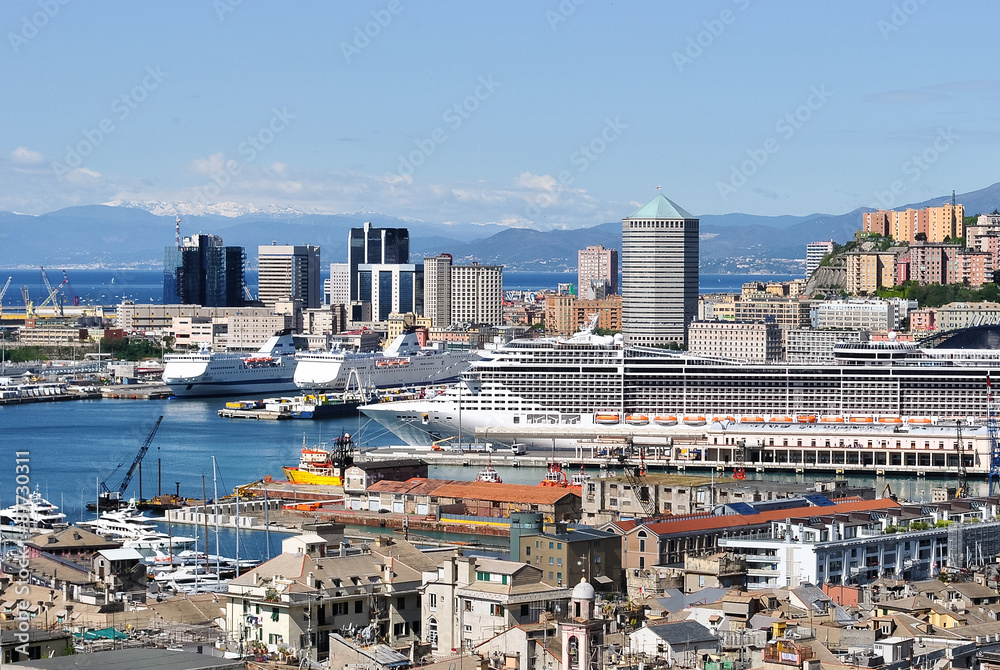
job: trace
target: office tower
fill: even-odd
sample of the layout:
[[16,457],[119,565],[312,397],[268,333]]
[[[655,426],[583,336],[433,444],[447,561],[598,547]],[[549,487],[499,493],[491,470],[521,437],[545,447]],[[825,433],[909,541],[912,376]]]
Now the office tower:
[[622,314],[624,339],[627,344],[641,346],[666,346],[672,343],[679,345],[686,341],[686,327],[696,318],[698,297],[699,220],[659,193],[653,200],[623,220],[622,270]]
[[362,228],[352,228],[349,233],[348,263],[350,270],[350,301],[363,301],[359,296],[359,280],[358,267],[363,264],[407,264],[409,260],[409,237],[408,230],[404,228],[374,228],[370,222],[365,222]]
[[[359,288],[359,300],[352,303],[352,321],[370,320],[377,322],[386,322],[391,312],[423,314],[424,286],[424,266],[419,264],[362,264],[358,266]],[[370,305],[370,317],[363,307],[364,303]]]
[[834,246],[834,240],[826,241],[818,241],[807,244],[806,253],[806,277],[810,277],[819,266],[823,258],[828,254],[833,252]]
[[221,237],[208,234],[199,234],[183,238],[180,246],[165,247],[164,258],[163,304],[193,304],[209,307],[236,307],[244,305],[244,248],[235,246],[225,247]]
[[334,304],[347,305],[350,301],[350,267],[348,263],[330,263],[330,270],[329,291],[327,299],[327,304]]
[[[583,299],[602,299],[607,296],[618,292],[618,251],[614,249],[607,249],[600,245],[595,245],[578,251],[578,273],[577,296]],[[596,286],[595,282],[602,282],[604,287]]]
[[502,266],[487,266],[474,263],[468,266],[451,266],[451,324],[476,324],[503,325],[502,307]]
[[449,254],[440,254],[439,256],[424,258],[424,316],[431,318],[433,328],[444,328],[451,325],[451,272],[453,257]]
[[316,308],[320,306],[322,289],[319,266],[320,260],[320,250],[319,246],[301,245],[279,245],[273,244],[258,247],[258,299],[266,306],[273,307],[278,301],[291,301],[301,303],[302,308]]

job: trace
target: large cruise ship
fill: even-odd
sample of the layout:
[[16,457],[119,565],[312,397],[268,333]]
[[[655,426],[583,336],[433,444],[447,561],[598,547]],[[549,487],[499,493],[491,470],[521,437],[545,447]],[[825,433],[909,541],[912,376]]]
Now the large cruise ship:
[[364,388],[389,388],[415,385],[424,386],[454,382],[476,356],[475,352],[446,350],[441,342],[431,346],[421,346],[418,336],[414,330],[408,329],[395,338],[383,352],[354,352],[340,349],[318,352],[300,352],[297,356],[298,364],[294,377],[296,385],[302,390],[324,390],[337,392],[346,390],[353,379],[354,383]]
[[705,358],[660,349],[623,346],[621,336],[597,336],[589,328],[571,337],[516,340],[473,363],[460,383],[431,398],[363,406],[362,411],[412,446],[421,446],[458,434],[495,430],[490,439],[514,439],[540,448],[552,445],[555,436],[631,435],[637,440],[644,435],[661,437],[694,426],[718,423],[735,426],[808,423],[829,428],[875,426],[896,429],[942,424],[983,425],[987,418],[987,378],[1000,370],[1000,352],[989,350],[921,349],[912,343],[897,341],[838,344],[835,365],[756,364]]
[[196,352],[168,354],[164,359],[163,381],[177,397],[196,397],[247,394],[262,394],[295,392],[294,374],[296,367],[294,340],[289,331],[282,331],[268,340],[256,353],[214,352],[205,347]]

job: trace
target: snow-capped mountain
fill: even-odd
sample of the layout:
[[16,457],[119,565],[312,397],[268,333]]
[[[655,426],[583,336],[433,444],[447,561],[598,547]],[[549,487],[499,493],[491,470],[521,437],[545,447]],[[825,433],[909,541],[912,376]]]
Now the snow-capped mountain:
[[233,218],[250,214],[277,214],[293,216],[308,214],[330,214],[317,210],[308,212],[302,210],[270,204],[265,206],[258,206],[252,203],[246,205],[234,202],[205,203],[153,201],[143,202],[123,200],[114,200],[102,204],[106,206],[139,209],[158,216],[203,216],[214,215]]

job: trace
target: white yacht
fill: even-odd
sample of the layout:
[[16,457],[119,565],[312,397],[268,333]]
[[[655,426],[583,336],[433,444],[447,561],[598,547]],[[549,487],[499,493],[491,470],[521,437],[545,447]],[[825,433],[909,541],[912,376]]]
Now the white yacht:
[[304,390],[325,390],[337,392],[346,390],[352,376],[366,388],[392,388],[408,386],[425,386],[455,381],[477,355],[475,351],[448,351],[442,342],[422,346],[415,329],[407,329],[393,340],[382,352],[355,352],[337,348],[327,351],[300,352],[295,355],[298,361],[294,376],[297,387]]
[[164,358],[163,381],[176,397],[196,397],[247,394],[263,394],[293,392],[297,390],[294,380],[296,365],[294,341],[290,331],[283,331],[268,340],[257,352],[215,352],[206,347],[196,352],[167,354]]
[[18,502],[11,506],[0,510],[0,523],[4,526],[14,526],[29,529],[50,529],[65,523],[65,514],[59,511],[59,508],[43,498],[37,488],[25,499],[18,497]]
[[130,499],[127,506],[119,510],[105,512],[96,520],[79,522],[79,525],[100,535],[123,541],[123,548],[133,548],[145,556],[151,556],[158,552],[169,553],[177,553],[194,548],[197,540],[191,537],[171,536],[161,531],[151,518],[139,511],[134,499]]

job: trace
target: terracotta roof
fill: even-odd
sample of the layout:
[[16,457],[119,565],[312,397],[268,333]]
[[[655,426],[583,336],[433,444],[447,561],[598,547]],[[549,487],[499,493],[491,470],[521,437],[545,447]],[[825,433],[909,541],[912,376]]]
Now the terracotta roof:
[[370,493],[379,493],[383,492],[392,493],[423,494],[429,494],[433,495],[435,491],[443,485],[450,484],[460,483],[460,480],[450,480],[419,478],[414,477],[405,481],[383,480],[375,482],[368,486],[366,491]]
[[[791,518],[814,515],[809,510],[815,511],[816,515],[893,508],[899,508],[900,504],[890,499],[877,499],[835,503],[829,507],[806,506],[798,508],[765,511],[757,514],[744,516],[740,515],[708,516],[693,518],[668,519],[647,524],[643,527],[658,535],[664,535],[700,531],[708,531],[759,525]],[[632,526],[627,530],[626,534],[637,531],[635,523],[631,522]]]
[[98,534],[75,526],[70,526],[62,530],[34,536],[27,540],[25,544],[43,551],[74,548],[85,549],[100,549],[121,547],[123,543],[109,540]]
[[504,484],[480,482],[454,482],[440,487],[434,493],[439,497],[446,497],[462,499],[467,498],[498,502],[533,504],[554,504],[568,496],[580,497],[580,493],[568,489],[515,484]]

